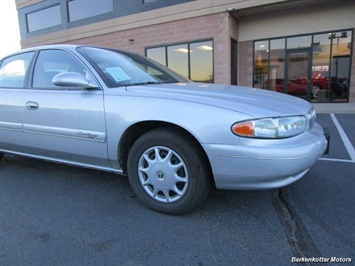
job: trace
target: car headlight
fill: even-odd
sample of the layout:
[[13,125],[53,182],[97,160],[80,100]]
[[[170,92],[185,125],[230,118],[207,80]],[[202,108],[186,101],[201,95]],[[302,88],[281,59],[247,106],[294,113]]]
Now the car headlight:
[[237,135],[242,137],[263,138],[269,138],[273,139],[280,138],[285,138],[297,135],[303,133],[307,128],[307,118],[304,116],[292,116],[288,117],[270,118],[251,120],[235,123],[231,128],[233,133]]
[[310,111],[306,114],[306,118],[308,119],[309,123],[309,128],[312,129],[315,123],[316,116],[316,112],[314,107],[312,107]]

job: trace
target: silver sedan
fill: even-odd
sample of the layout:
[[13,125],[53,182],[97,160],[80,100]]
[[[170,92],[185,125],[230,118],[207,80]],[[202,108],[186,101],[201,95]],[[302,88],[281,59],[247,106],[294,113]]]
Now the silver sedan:
[[300,179],[326,150],[328,143],[321,128],[315,121],[316,114],[311,104],[301,99],[275,92],[236,86],[193,83],[159,64],[137,54],[105,48],[69,45],[56,45],[27,49],[0,60],[0,159],[3,153],[9,153],[127,175],[135,193],[150,208],[164,213],[179,214],[195,210],[207,196],[212,186],[221,189],[262,189],[282,187]]

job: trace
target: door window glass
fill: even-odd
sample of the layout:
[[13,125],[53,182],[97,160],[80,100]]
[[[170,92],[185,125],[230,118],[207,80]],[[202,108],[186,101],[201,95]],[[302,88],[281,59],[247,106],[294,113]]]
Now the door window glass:
[[44,50],[39,53],[34,71],[32,84],[34,88],[52,88],[57,86],[53,84],[52,80],[54,76],[60,73],[67,72],[77,72],[87,77],[88,79],[88,74],[84,66],[72,55],[65,51],[59,50]]
[[30,63],[34,53],[30,52],[31,53],[26,53],[13,56],[6,59],[2,62],[0,69],[0,87],[7,87],[11,88],[22,87],[24,86],[25,77],[28,70],[28,67]]

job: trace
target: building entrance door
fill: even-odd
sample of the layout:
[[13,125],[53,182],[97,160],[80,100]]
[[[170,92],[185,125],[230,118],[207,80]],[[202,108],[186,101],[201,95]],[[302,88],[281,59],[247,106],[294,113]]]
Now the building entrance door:
[[285,72],[284,85],[284,93],[292,95],[303,98],[310,101],[312,96],[311,69],[311,49],[293,49],[286,52]]

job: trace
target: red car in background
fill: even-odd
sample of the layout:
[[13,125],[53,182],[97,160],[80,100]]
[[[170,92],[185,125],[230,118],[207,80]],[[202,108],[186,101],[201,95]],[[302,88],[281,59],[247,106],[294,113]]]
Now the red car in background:
[[[319,90],[326,90],[326,98],[332,99],[335,97],[346,97],[348,89],[348,84],[346,79],[340,79],[336,77],[329,77],[329,71],[313,71],[311,79],[311,97],[317,99]],[[286,85],[286,92],[285,89],[285,79],[271,79],[264,82],[263,87],[265,89],[271,90],[296,96],[303,97],[307,97],[307,89],[308,81],[306,76],[299,77],[295,77],[289,79]]]
[[[306,95],[307,93],[307,84],[297,83],[290,81],[288,81],[287,86],[287,94],[298,96]],[[264,84],[264,88],[267,89],[283,93],[285,92],[284,89],[285,82],[284,79],[271,79],[273,80],[266,81]]]
[[[336,96],[341,96],[342,93],[340,80],[336,77],[329,77],[329,72],[327,71],[314,71],[313,70],[311,79],[312,87],[311,93],[313,98],[317,98],[318,96],[318,91],[321,90],[326,90],[327,92],[328,97],[332,97],[330,92],[334,92]],[[307,78],[305,77],[298,77],[300,78],[289,80],[292,82],[299,85],[303,85],[306,89],[307,85]]]
[[320,88],[318,89],[328,90],[329,84],[329,72],[327,71],[316,71],[312,72],[312,77],[311,81],[314,86],[318,86]]

